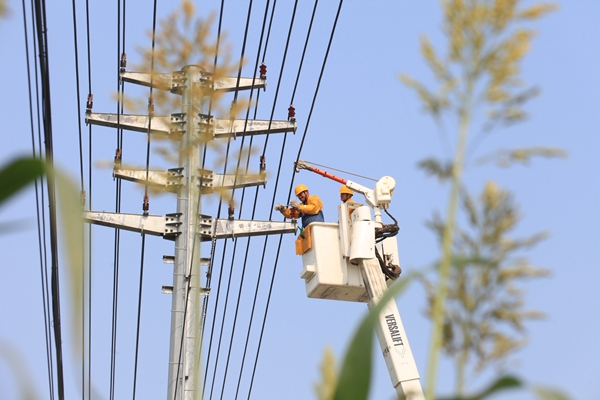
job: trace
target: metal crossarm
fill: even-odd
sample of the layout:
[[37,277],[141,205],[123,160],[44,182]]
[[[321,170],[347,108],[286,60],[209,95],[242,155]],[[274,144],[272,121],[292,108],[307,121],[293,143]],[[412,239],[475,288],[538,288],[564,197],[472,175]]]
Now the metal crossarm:
[[[173,240],[180,234],[180,213],[168,214],[164,216],[86,211],[84,215],[84,220],[89,223],[158,236],[162,236],[164,239]],[[296,233],[297,228],[296,221],[286,222],[218,219],[215,221],[212,217],[204,215],[198,215],[198,233],[201,241],[210,241],[214,237],[218,239],[241,237],[260,236],[274,234]]]
[[[115,168],[113,172],[114,177],[146,185],[150,186],[163,188],[167,191],[172,192],[177,192],[178,188],[182,185],[182,168],[175,168],[164,171],[124,168]],[[230,189],[266,185],[266,174],[262,173],[254,174],[216,174],[209,170],[205,170],[199,169],[198,183],[203,193],[207,194],[219,189]]]
[[[156,73],[152,76],[150,73],[138,72],[131,72],[127,71],[120,74],[122,81],[163,90],[167,90],[175,94],[181,94],[187,87],[189,83],[184,73],[178,71],[171,73]],[[215,80],[210,73],[201,72],[194,82],[195,83],[204,87],[215,91],[228,92],[238,90],[261,89],[266,90],[266,78],[259,77],[255,78],[239,78],[239,85],[237,77],[222,77]]]
[[[145,133],[150,130],[150,134],[159,135],[167,135],[178,140],[186,132],[187,124],[186,115],[182,113],[173,114],[169,117],[163,116],[154,116],[150,119],[149,115],[135,114],[91,113],[86,114],[86,123],[95,125],[118,128]],[[296,121],[278,120],[271,121],[265,120],[224,119],[201,116],[197,128],[199,133],[205,137],[217,139],[222,138],[247,136],[277,133],[295,132],[297,128]]]

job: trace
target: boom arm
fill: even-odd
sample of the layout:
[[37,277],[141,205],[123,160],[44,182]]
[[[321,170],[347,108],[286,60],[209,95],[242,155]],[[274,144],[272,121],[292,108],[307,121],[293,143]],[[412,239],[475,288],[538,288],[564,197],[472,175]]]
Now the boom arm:
[[[348,258],[353,263],[344,265],[358,264],[371,308],[381,300],[387,290],[387,284],[382,269],[376,247],[373,225],[368,207],[362,206],[355,209],[350,221],[343,221],[343,215],[348,215],[347,204],[340,204],[339,232],[340,249],[342,256]],[[425,400],[420,382],[420,378],[402,321],[395,301],[392,299],[386,304],[383,312],[379,315],[376,331],[391,380],[399,398],[411,400]],[[367,204],[373,209],[376,228],[382,228],[381,210],[389,207],[395,186],[395,180],[386,175],[376,183],[374,190],[319,169],[303,161],[296,162],[296,170],[305,169],[345,185],[349,188],[364,195]],[[306,259],[303,255],[304,271],[315,268],[316,256]],[[396,247],[395,238],[391,238]]]
[[381,209],[386,210],[389,206],[396,184],[394,179],[388,175],[383,177],[375,184],[375,191],[357,183],[334,175],[326,171],[317,168],[302,160],[298,160],[295,164],[295,168],[297,172],[301,169],[304,169],[318,174],[322,176],[340,183],[355,191],[364,195],[366,203],[373,208],[376,223],[382,224],[381,213]]

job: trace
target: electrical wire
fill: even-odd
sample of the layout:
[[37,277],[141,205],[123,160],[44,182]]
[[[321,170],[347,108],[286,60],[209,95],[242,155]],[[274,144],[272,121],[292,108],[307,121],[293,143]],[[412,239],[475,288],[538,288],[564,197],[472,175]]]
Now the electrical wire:
[[136,396],[137,370],[139,350],[139,342],[141,322],[141,312],[143,281],[144,266],[145,244],[146,234],[142,233],[142,238],[141,249],[140,272],[139,282],[138,299],[138,306],[137,319],[136,334],[135,355],[134,364],[133,387],[132,399],[135,400]]
[[[263,321],[261,329],[253,371],[247,398],[250,399],[253,384],[261,346],[264,333],[273,286],[274,281],[277,269],[277,265],[279,257],[283,235],[280,235],[280,237],[272,275],[270,287],[267,299]],[[332,29],[325,56],[319,77],[316,89],[308,116],[297,159],[299,159],[303,145],[308,129],[322,78],[326,65],[329,53],[337,24],[343,3],[343,0],[340,0],[339,5]],[[293,174],[292,177],[289,192],[291,195],[293,184]],[[263,251],[263,261],[264,259],[265,250]],[[267,241],[265,241],[265,248],[266,250],[266,245]],[[288,198],[288,202],[291,196]]]
[[[58,395],[60,400],[64,399],[64,382],[62,348],[61,316],[60,309],[60,291],[58,261],[58,238],[56,216],[56,204],[55,183],[52,175],[47,175],[46,180],[49,203],[50,235],[50,241],[52,262],[51,275],[52,304],[54,325],[54,335],[56,350],[57,378]],[[47,37],[46,10],[44,0],[37,0],[35,4],[36,28],[38,39],[40,70],[42,86],[42,95],[44,130],[46,162],[49,168],[53,168],[53,141],[51,111],[50,78],[49,63],[48,64],[49,52]]]
[[[206,287],[210,289],[212,280],[212,272],[215,259],[215,255],[217,243],[214,231],[211,241],[211,248],[209,265],[207,269],[206,278]],[[220,7],[215,56],[214,59],[213,70],[216,70],[219,52],[224,6],[224,0],[222,0]],[[202,318],[201,339],[202,343],[204,341],[205,321],[210,296],[205,296],[203,300],[202,309]],[[208,368],[205,368],[205,372],[202,387],[202,398],[204,398],[205,391],[207,378]],[[204,170],[207,152],[207,144],[205,142],[202,159],[202,167]],[[212,108],[212,96],[209,102],[209,109],[208,114],[210,115]],[[217,309],[219,296],[217,291],[215,309]],[[209,351],[206,364],[207,366],[210,358],[210,351]],[[221,267],[219,281],[220,283],[223,270]],[[214,331],[214,323],[215,319],[213,317],[213,327],[211,332]],[[212,343],[212,334],[209,343]]]
[[[261,264],[261,272],[259,272],[259,280],[262,273],[262,262]],[[285,149],[285,147],[283,147],[281,154],[282,157]],[[266,244],[263,253],[263,263],[264,261],[264,252],[266,249]],[[281,160],[280,163],[280,167],[278,173],[278,175],[281,170]],[[238,394],[239,392],[239,381],[238,383]],[[257,202],[255,200],[255,206]],[[253,309],[255,305],[255,303],[254,302]],[[240,374],[240,380],[241,378],[241,372]],[[284,140],[284,145],[285,143],[285,138]],[[257,359],[258,357],[258,352],[257,354]],[[215,372],[216,370],[216,365],[215,367]],[[263,323],[263,327],[264,329],[264,325]],[[231,350],[231,346],[230,344],[230,348]],[[254,318],[250,319],[253,320],[253,319]],[[239,296],[238,299],[239,301]],[[265,242],[267,242],[266,240]],[[301,71],[301,68],[300,69]],[[299,72],[300,74],[300,71]],[[277,183],[276,184],[277,186]],[[275,190],[276,192],[276,189]],[[268,237],[267,238],[268,240]],[[240,289],[241,291],[241,288]],[[268,308],[267,309],[268,311]],[[254,310],[253,311],[254,313]],[[237,394],[236,395],[237,397]]]
[[[222,398],[227,377],[229,364],[231,356],[231,351],[235,335],[235,331],[237,324],[237,320],[243,286],[246,270],[246,264],[249,247],[250,239],[248,239],[246,250],[246,255],[244,265],[243,265],[234,318],[232,326],[228,352],[223,379],[221,394],[221,398]],[[277,97],[285,64],[285,60],[287,56],[287,51],[291,34],[293,27],[293,23],[297,7],[297,1],[292,16],[292,20],[290,24],[290,28],[286,45],[286,49],[283,56],[282,66],[278,82],[278,88],[275,94],[275,100]],[[263,20],[263,28],[261,32],[261,40],[259,40],[259,47],[257,53],[257,57],[260,53],[260,44],[262,41],[268,8],[268,2],[265,11],[265,17]],[[241,156],[238,160],[238,165],[236,169],[236,179],[234,182],[234,188],[232,192],[232,197],[235,190],[235,181],[237,181],[237,175],[240,168]],[[272,118],[276,104],[274,100],[273,109],[267,130],[267,138],[269,134]],[[232,258],[232,264],[231,268],[233,271],[233,265],[236,253],[237,239],[234,248]],[[250,109],[248,108],[245,122],[244,131],[246,130],[246,125],[248,121],[249,113]],[[248,153],[248,159],[246,165],[246,171],[248,170],[248,166],[251,149]],[[240,218],[241,215],[243,204],[243,194],[240,206]],[[256,70],[258,67],[258,62],[255,65],[254,78],[256,75]],[[225,312],[224,310],[223,317],[223,321],[222,328],[224,324]],[[252,215],[253,220],[255,208]],[[252,98],[252,90],[250,96]],[[240,154],[242,153],[240,147]],[[242,143],[241,148],[243,145],[243,139]]]
[[[271,116],[269,120],[269,125],[263,151],[263,155],[264,157],[267,145],[270,127],[273,118],[278,96],[285,65],[285,61],[287,57],[288,50],[295,19],[297,8],[297,0],[294,5],[284,52],[278,82],[277,88],[275,93]],[[249,237],[246,249],[245,260],[242,271],[242,275],[240,285],[240,289],[238,295],[238,299],[233,323],[232,334],[230,339],[228,355],[223,380],[223,385],[221,395],[222,398],[224,390],[232,347],[239,308],[243,284],[244,277],[246,269],[246,265],[249,248],[250,239]],[[254,214],[256,207],[256,201],[254,204],[254,209],[252,215],[252,219],[254,219]]]
[[[237,400],[239,393],[245,362],[254,315],[262,274],[263,262],[261,262],[260,268],[258,274],[257,283],[252,303],[252,307],[244,347],[243,355],[241,361],[240,371],[236,388],[236,392],[235,399]],[[294,97],[301,72],[303,63],[311,33],[315,15],[317,10],[318,0],[316,0],[311,17],[303,51],[290,103],[293,104]],[[284,139],[280,156],[280,167],[282,162],[282,158],[284,153],[286,141]],[[254,220],[254,212],[256,209],[258,190],[257,188],[254,203],[254,207],[252,217]],[[248,256],[248,251],[247,251],[243,262],[246,263]],[[249,238],[247,250],[249,248],[250,238]]]
[[[120,229],[115,229],[114,242],[113,271],[113,303],[111,329],[112,327],[111,342],[110,384],[110,399],[114,400],[116,365],[117,332],[118,312],[118,298],[119,276],[120,252]],[[117,79],[117,92],[120,93],[117,104],[117,134],[116,138],[117,144],[116,158],[122,157],[123,151],[123,130],[120,125],[120,120],[123,109],[122,101],[124,90],[124,84],[118,76]],[[120,68],[121,44],[121,1],[117,0],[117,68]],[[115,212],[120,214],[122,182],[120,178],[116,178],[115,187]]]
[[[151,136],[151,130],[154,106],[153,101],[153,89],[155,53],[156,33],[157,0],[153,1],[153,13],[152,36],[151,53],[150,84],[148,106],[149,115],[148,120],[146,159],[146,178],[143,207],[143,214],[147,216],[149,207],[148,198],[148,190],[149,170],[150,158]],[[146,235],[142,233],[140,270],[138,303],[137,316],[137,323],[135,343],[134,377],[133,382],[133,391],[132,398],[135,399],[136,393],[137,376],[141,318],[142,302],[142,297],[144,264],[145,244]],[[124,27],[123,32],[123,50],[125,50],[125,15],[122,23]],[[125,0],[124,1],[124,10],[125,8]]]
[[[233,104],[236,104],[239,92],[239,85],[241,78],[243,63],[247,41],[253,2],[250,0],[248,8],[244,33],[238,70],[236,85],[236,89],[234,93],[234,97]],[[220,333],[215,362],[215,366],[218,365],[218,361],[221,347],[222,331],[227,311],[227,305],[231,284],[231,278],[233,274],[233,261],[235,258],[235,254],[237,247],[237,238],[234,242],[232,261],[230,271],[229,280],[225,297],[225,304],[223,308],[223,314]],[[241,141],[237,164],[235,172],[234,187],[237,180],[237,177],[242,154],[242,149],[244,144],[245,134]],[[231,138],[228,138],[227,152],[225,165],[224,168],[224,174],[226,173],[228,156],[231,140]],[[213,376],[209,398],[212,399],[213,391],[216,375],[214,373]],[[219,212],[220,212],[222,201],[222,196],[219,202]],[[235,189],[232,189],[231,199],[233,199]],[[220,280],[219,285],[222,284]]]
[[[84,176],[83,145],[81,120],[79,116],[79,108],[81,103],[80,94],[79,71],[79,59],[78,50],[76,9],[75,0],[72,0],[73,31],[74,45],[74,54],[76,90],[76,112],[75,114],[78,126],[79,150],[80,172],[80,183],[81,187],[80,191],[82,200],[85,198],[84,191]],[[81,345],[81,393],[82,399],[85,398],[85,366],[86,362],[85,357],[86,354],[85,349],[86,338],[85,337],[85,322],[86,318],[84,305],[81,308],[81,338],[82,336]],[[86,305],[85,297],[86,293],[85,280],[85,272],[81,276],[81,304]],[[82,251],[82,256],[81,265],[85,266],[85,260],[84,251]],[[83,241],[81,246],[84,246]]]
[[81,124],[81,120],[79,116],[79,109],[81,102],[80,95],[79,72],[79,60],[78,49],[77,32],[76,9],[75,0],[72,0],[73,31],[74,45],[74,56],[75,70],[76,92],[76,116],[78,124],[79,149],[80,171],[80,181],[81,191],[85,190],[84,189],[84,174],[83,151],[82,128]]
[[[42,232],[45,232],[41,225],[45,219],[44,211],[46,207],[40,205],[40,201],[43,201],[43,192],[40,200],[38,184],[38,178],[34,182],[35,189],[38,241],[38,245],[40,268],[40,280],[42,292],[42,304],[44,319],[44,328],[48,377],[48,382],[49,398],[54,400],[54,390],[53,381],[54,375],[52,359],[52,352],[49,313],[49,303],[47,295],[48,289],[45,258],[45,235],[42,243]],[[29,40],[27,32],[27,24],[25,0],[22,0],[23,21],[26,63],[28,88],[29,111],[32,151],[33,158],[37,158],[35,140],[35,128],[33,114],[33,105],[31,81],[31,71],[29,55]],[[36,69],[36,85],[37,83],[37,67]],[[39,108],[38,110],[38,122],[39,120]]]
[[[91,399],[92,351],[92,290],[92,224],[88,224],[88,399]],[[89,0],[86,0],[86,28],[87,50],[88,82],[88,98],[90,102],[93,98],[92,89],[91,52],[90,33]],[[88,205],[90,211],[92,208],[92,169],[91,165],[92,155],[92,124],[89,124],[88,129],[88,174],[89,196]]]
[[292,15],[284,52],[282,59],[281,70],[278,81],[277,86],[274,97],[273,105],[271,113],[269,120],[269,125],[266,137],[262,155],[265,156],[269,138],[270,134],[271,123],[274,116],[278,96],[281,85],[281,81],[283,76],[284,69],[292,31],[296,13],[298,2],[298,0],[295,0]]

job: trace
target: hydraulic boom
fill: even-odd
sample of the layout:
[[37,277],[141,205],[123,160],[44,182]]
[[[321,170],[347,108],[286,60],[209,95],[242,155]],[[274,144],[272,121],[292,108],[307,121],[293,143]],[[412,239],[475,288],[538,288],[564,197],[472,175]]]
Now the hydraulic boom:
[[[352,181],[334,175],[314,167],[303,161],[297,161],[296,166],[297,173],[301,169],[313,172],[342,184],[355,191],[364,195],[367,206],[342,203],[339,207],[339,224],[314,222],[308,226],[309,230],[310,244],[303,238],[297,246],[297,253],[303,256],[303,268],[301,276],[306,282],[307,296],[350,301],[367,301],[370,309],[381,300],[388,287],[386,279],[392,279],[398,276],[400,272],[399,265],[393,265],[398,272],[390,275],[388,268],[392,261],[398,263],[396,235],[397,230],[391,230],[382,223],[381,210],[388,210],[395,187],[395,180],[388,176],[381,178],[372,190]],[[395,300],[391,299],[379,317],[376,329],[377,335],[392,383],[399,398],[413,400],[425,400],[419,375]],[[335,254],[335,240],[338,241],[339,254]],[[371,209],[373,210],[375,221],[371,220]],[[363,282],[357,281],[361,276]]]

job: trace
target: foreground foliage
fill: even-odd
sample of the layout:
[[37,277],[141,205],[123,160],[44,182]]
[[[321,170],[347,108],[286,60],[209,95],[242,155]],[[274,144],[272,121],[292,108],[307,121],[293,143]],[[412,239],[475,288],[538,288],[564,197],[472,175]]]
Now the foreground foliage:
[[[451,183],[444,223],[440,225],[441,249],[440,265],[431,303],[431,312],[433,323],[428,362],[426,398],[435,399],[439,353],[444,347],[444,329],[448,330],[446,311],[448,297],[456,288],[450,279],[453,273],[453,248],[457,231],[457,217],[460,197],[463,192],[463,173],[467,158],[467,150],[470,143],[472,152],[478,141],[497,128],[523,121],[526,115],[523,106],[530,98],[537,94],[537,88],[525,88],[520,76],[520,65],[530,46],[535,31],[523,27],[522,23],[538,19],[553,9],[554,5],[536,4],[520,9],[520,0],[446,0],[441,2],[443,9],[443,29],[447,39],[446,56],[440,57],[427,37],[421,39],[421,53],[439,85],[437,90],[430,90],[423,84],[405,75],[400,79],[417,93],[425,110],[445,132],[446,125],[452,126],[450,135],[444,137],[445,143],[455,148],[452,160],[426,159],[424,164],[430,171],[439,172],[438,179]],[[462,392],[464,375],[460,375],[456,390]],[[479,134],[474,140],[469,140],[474,132]],[[536,155],[525,150],[524,155]]]

